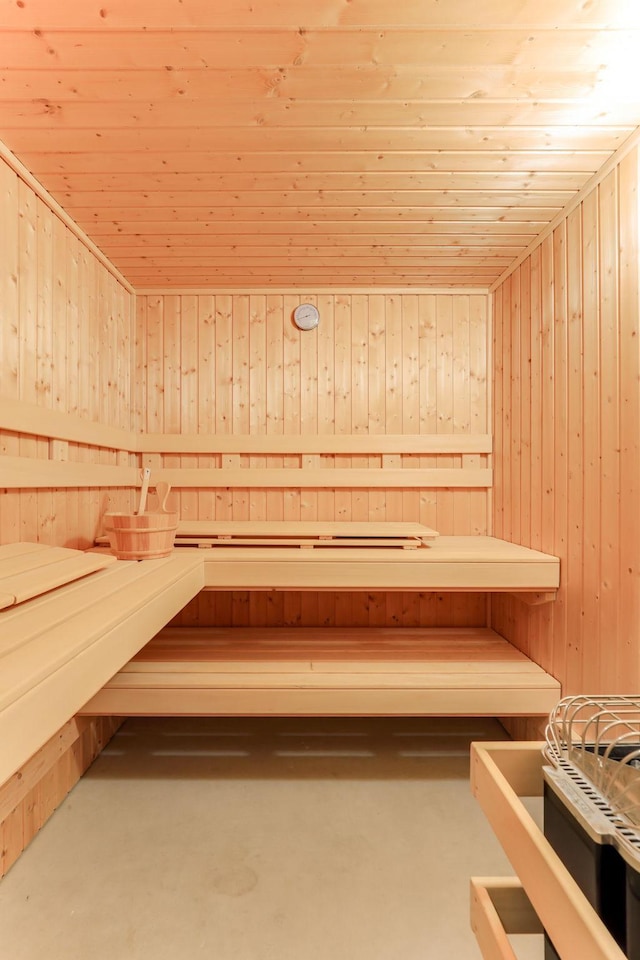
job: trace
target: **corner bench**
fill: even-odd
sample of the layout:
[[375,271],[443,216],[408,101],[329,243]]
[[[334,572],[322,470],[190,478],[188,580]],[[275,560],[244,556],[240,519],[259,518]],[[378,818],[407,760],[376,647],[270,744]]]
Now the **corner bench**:
[[[561,696],[560,683],[490,628],[352,627],[202,627],[164,629],[81,709],[86,715],[438,715],[547,716]],[[491,536],[434,538],[419,549],[395,550],[376,547],[325,547],[315,549],[207,544],[208,549],[181,547],[174,552],[201,556],[205,590],[333,590],[509,591],[528,604],[552,601],[559,584],[559,559]],[[184,529],[194,537],[216,526],[208,522],[190,522]]]
[[[180,631],[162,629],[201,589],[422,590],[474,590],[515,592],[527,602],[544,602],[556,596],[560,565],[555,557],[488,537],[443,537],[418,550],[361,549],[324,547],[320,550],[254,547],[177,548],[166,560],[117,561],[103,552],[105,567],[63,586],[50,580],[44,594],[29,598],[0,583],[0,718],[0,784],[74,715],[387,714],[523,716],[548,714],[560,697],[560,684],[491,629],[440,628],[196,628]],[[83,556],[76,551],[33,545],[35,550],[63,553]]]
[[[110,562],[102,569],[91,571],[62,586],[53,584],[55,567],[83,556],[79,551],[30,544],[45,566],[44,554],[55,558],[50,565],[52,572],[42,594],[18,601],[15,590],[3,589],[0,579],[0,592],[5,598],[5,609],[0,610],[0,784],[4,782],[74,715],[120,669],[201,589],[203,582],[202,562],[192,556],[175,554],[163,560]],[[26,570],[24,580],[32,581],[41,575]],[[0,548],[1,555],[16,545]]]

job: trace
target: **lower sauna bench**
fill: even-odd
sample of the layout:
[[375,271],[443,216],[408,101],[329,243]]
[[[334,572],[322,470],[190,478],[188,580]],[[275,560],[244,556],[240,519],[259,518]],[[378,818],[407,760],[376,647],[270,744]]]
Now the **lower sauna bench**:
[[327,715],[517,716],[548,715],[561,696],[560,683],[490,628],[303,628],[221,628],[164,628],[81,709],[82,714],[134,716]]

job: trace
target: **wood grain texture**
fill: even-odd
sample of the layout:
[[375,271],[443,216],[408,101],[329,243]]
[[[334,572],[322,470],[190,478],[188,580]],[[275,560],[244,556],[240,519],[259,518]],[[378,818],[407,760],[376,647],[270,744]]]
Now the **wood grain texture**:
[[[497,533],[502,516],[530,503],[530,526],[520,528],[520,542],[559,555],[563,569],[558,602],[536,610],[505,598],[493,598],[493,625],[562,681],[564,694],[605,690],[617,693],[635,692],[640,685],[640,609],[640,539],[636,504],[640,472],[638,457],[640,382],[638,374],[638,148],[630,152],[496,292],[495,337],[504,354],[495,368],[494,393],[496,400],[507,392],[518,404],[495,404],[495,516]],[[529,293],[527,319],[507,305],[505,287],[525,279]],[[529,340],[531,375],[514,386],[515,343]],[[526,470],[521,438],[514,437],[510,417],[530,420]],[[513,458],[520,458],[521,472],[513,474]]]
[[0,877],[6,873],[64,799],[121,725],[122,719],[113,717],[92,718],[88,717],[76,717],[68,722],[9,779],[0,788]]
[[181,609],[202,587],[203,576],[200,562],[186,556],[174,555],[166,559],[142,562],[118,561],[86,578],[0,612],[2,628],[0,635],[0,724],[2,748],[0,752],[0,782],[4,782],[70,718],[97,689]]
[[[300,334],[291,323],[291,310],[303,297],[271,296],[268,311],[263,297],[248,298],[211,295],[192,317],[180,313],[191,301],[188,297],[163,298],[155,295],[139,306],[142,328],[137,330],[137,344],[146,343],[146,408],[136,413],[144,431],[160,432],[155,397],[162,388],[163,420],[170,414],[173,433],[204,432],[215,422],[218,435],[251,434],[257,445],[274,433],[293,438],[298,433],[311,444],[314,435],[369,434],[434,434],[458,433],[473,444],[469,434],[485,434],[487,418],[486,379],[486,300],[480,296],[425,296],[407,301],[405,296],[323,296],[321,327],[309,334]],[[184,394],[185,374],[169,381],[160,380],[153,359],[155,341],[162,337],[164,355],[180,363],[180,343],[189,335],[195,351],[189,362],[196,391],[206,402],[193,422],[189,394]],[[404,519],[402,499],[369,502],[369,515],[359,519]],[[341,516],[333,516],[334,502],[320,519],[352,519],[354,506],[351,495],[338,506]],[[322,456],[321,466],[326,469],[352,466],[347,447],[343,463],[336,447],[336,456]],[[411,454],[398,447],[398,466],[413,466]],[[300,506],[299,494],[290,499],[291,519],[296,519]],[[266,506],[256,499],[249,510],[259,519]],[[209,505],[212,515],[199,518],[213,520],[224,502]],[[453,515],[449,507],[449,521],[442,532],[453,532]],[[323,449],[323,438],[318,436],[316,453],[329,453]],[[165,315],[167,298],[172,304],[171,321]],[[412,334],[408,334],[405,314],[412,317]],[[425,516],[406,517],[433,526]],[[402,338],[412,338],[406,357]],[[254,466],[265,467],[256,449]],[[486,458],[479,449],[479,467],[486,466]],[[213,383],[206,379],[209,370],[216,370]],[[462,464],[458,454],[453,457],[451,466]],[[148,311],[152,307],[156,315],[150,323]],[[473,338],[473,367],[469,346]],[[454,358],[454,333],[458,347]],[[373,446],[362,453],[374,454]]]
[[[49,443],[38,440],[37,411],[41,409],[43,418],[77,414],[90,423],[101,420],[109,427],[127,431],[131,430],[132,337],[131,294],[111,274],[82,240],[4,159],[0,158],[0,202],[2,206],[2,256],[0,260],[0,309],[3,319],[0,341],[0,398],[9,404],[24,400],[33,405],[35,418],[28,434],[8,428],[0,434],[3,453],[35,460],[49,458]],[[109,502],[113,509],[129,509],[129,496],[103,486],[91,493],[71,487],[56,493],[52,489],[3,491],[0,495],[0,544],[22,539],[67,546],[91,545],[101,513]],[[102,449],[89,454],[90,464],[117,465],[114,450]],[[84,461],[83,436],[78,434],[64,455],[69,461]]]
[[[332,468],[342,471],[385,466],[391,469],[483,468],[488,465],[485,441],[488,420],[487,299],[483,295],[412,294],[317,294],[313,290],[297,295],[197,294],[197,310],[191,311],[191,296],[139,295],[137,342],[146,360],[146,405],[135,412],[142,431],[168,432],[164,417],[170,412],[177,445],[183,432],[212,432],[230,445],[228,453],[200,457],[199,466],[264,469],[305,467],[322,471],[323,488],[255,489],[198,493],[198,519],[415,521],[450,534],[487,533],[488,499],[486,490],[351,489],[327,484]],[[405,622],[418,615],[420,601],[415,595],[404,598],[323,597],[321,606],[309,596],[293,595],[261,607],[267,623],[346,618],[343,622]],[[253,604],[250,617],[256,621],[258,599],[230,595],[194,601],[182,619],[213,622],[217,614],[235,620]],[[316,331],[301,334],[293,325],[290,314],[301,300],[318,304],[322,320]],[[154,360],[159,342],[165,355],[175,357],[183,372],[167,387]],[[462,597],[458,617],[484,623],[480,600]],[[464,444],[479,443],[471,462],[448,445],[453,433]],[[402,447],[402,435],[413,435],[431,446],[413,455]],[[432,622],[442,622],[443,611],[424,603]],[[242,449],[233,434],[246,434],[256,448]],[[184,493],[174,491],[171,498],[182,516]],[[192,345],[189,359],[179,360],[185,339]],[[270,438],[293,446],[286,448],[269,449]],[[199,397],[197,416],[190,399],[194,390]],[[201,454],[208,452],[206,436],[200,436]],[[294,448],[299,434],[305,456]],[[172,305],[171,323],[166,318],[167,303]],[[390,436],[399,437],[387,450]],[[239,606],[233,614],[228,603]]]
[[[471,0],[336,3],[317,0],[302,20],[294,0],[236,4],[139,0],[131,10],[121,0],[107,9],[68,2],[62,10],[41,0],[6,10],[0,18],[1,102],[4,140],[137,287],[284,285],[311,290],[341,282],[366,287],[443,285],[489,288],[637,128],[640,104],[636,71],[639,26],[633,3],[614,0],[545,2],[498,0],[483,4],[481,18]],[[315,498],[307,499],[304,509],[315,510]]]
[[179,713],[198,715],[258,714],[383,715],[390,712],[459,715],[547,713],[559,694],[559,684],[490,629],[325,628],[317,629],[289,628],[164,630],[83,708],[89,714],[117,713],[163,715]]

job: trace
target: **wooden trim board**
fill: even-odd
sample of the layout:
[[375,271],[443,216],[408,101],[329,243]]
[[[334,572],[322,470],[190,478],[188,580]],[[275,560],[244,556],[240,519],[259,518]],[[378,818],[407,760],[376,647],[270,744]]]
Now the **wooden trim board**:
[[136,487],[140,485],[140,470],[132,467],[123,467],[112,465],[4,455],[0,457],[0,487],[9,489],[72,488],[121,487]]
[[[466,467],[452,468],[417,468],[397,469],[385,467],[361,468],[167,468],[153,463],[153,482],[164,481],[177,488],[219,489],[223,488],[308,489],[312,488],[327,489],[375,488],[382,489],[459,488],[467,489],[490,488],[492,481],[492,470],[485,468]],[[4,455],[0,459],[0,488],[15,489],[100,487],[137,487],[140,483],[140,470],[132,467]]]
[[407,548],[417,548],[437,537],[438,532],[420,523],[383,521],[379,522],[353,521],[342,522],[338,521],[236,521],[221,520],[217,521],[181,521],[176,534],[176,545],[210,547],[226,545],[318,546],[342,547],[347,546],[391,546]]
[[3,397],[0,406],[0,429],[29,435],[80,443],[92,446],[139,453],[192,454],[303,455],[319,454],[348,456],[413,454],[418,455],[459,454],[491,454],[493,441],[489,434],[452,433],[398,434],[202,434],[136,433],[81,418],[75,415],[16,399]]
[[338,489],[361,488],[401,489],[438,488],[489,488],[492,482],[492,470],[485,468],[417,468],[397,469],[384,467],[364,468],[212,468],[174,468],[158,467],[154,472],[154,479],[166,482],[177,488],[218,488],[228,487],[276,489],[283,488],[321,488]]
[[476,878],[471,879],[470,901],[471,905],[471,926],[474,932],[484,960],[517,960],[517,956],[509,939],[510,934],[541,934],[543,929],[518,879],[510,877],[502,878]]
[[136,451],[137,435],[132,432],[81,418],[75,415],[4,396],[0,402],[0,429],[29,435],[69,441],[108,449]]
[[492,440],[489,434],[308,434],[246,435],[158,434],[146,433],[138,436],[136,450],[144,453],[187,454],[211,454],[296,455],[333,454],[346,456],[415,454],[420,455],[455,454],[490,454],[492,450]]

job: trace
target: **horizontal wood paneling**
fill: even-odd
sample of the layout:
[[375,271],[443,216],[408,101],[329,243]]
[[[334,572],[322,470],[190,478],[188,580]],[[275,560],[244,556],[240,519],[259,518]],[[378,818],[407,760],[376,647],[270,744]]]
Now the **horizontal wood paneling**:
[[493,598],[493,626],[561,680],[565,693],[636,693],[640,687],[640,379],[638,273],[638,148],[630,152],[495,292],[495,411],[495,450],[494,533],[561,557],[561,588],[556,603],[531,610],[508,598]]
[[[40,459],[50,456],[45,423],[69,415],[128,431],[131,426],[132,296],[89,248],[32,187],[0,157],[0,309],[3,319],[0,335],[0,398],[12,405],[21,400],[43,410],[43,436],[4,428],[0,430],[0,452],[13,457]],[[90,546],[107,503],[128,505],[130,493],[118,494],[103,487],[92,491],[44,489],[33,491],[5,490],[0,493],[0,543],[29,540],[69,546]],[[92,450],[78,442],[56,452],[73,460],[116,465],[117,457],[113,450]]]

